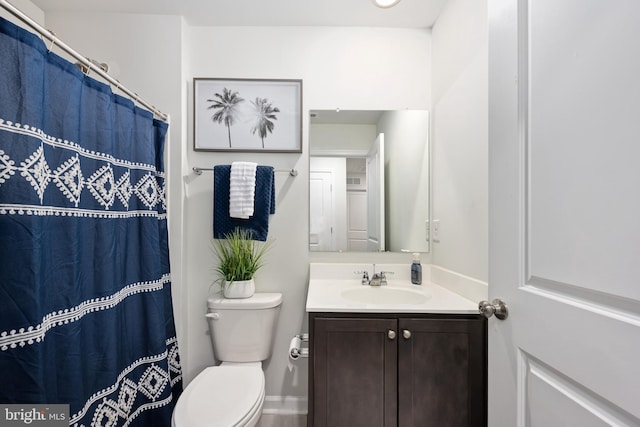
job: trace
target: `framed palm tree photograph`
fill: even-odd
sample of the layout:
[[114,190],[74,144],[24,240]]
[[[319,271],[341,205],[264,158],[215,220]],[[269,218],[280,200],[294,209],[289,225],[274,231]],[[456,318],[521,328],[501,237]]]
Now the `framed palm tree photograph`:
[[261,152],[302,152],[302,80],[290,80],[198,78],[194,78],[194,151],[238,151]]

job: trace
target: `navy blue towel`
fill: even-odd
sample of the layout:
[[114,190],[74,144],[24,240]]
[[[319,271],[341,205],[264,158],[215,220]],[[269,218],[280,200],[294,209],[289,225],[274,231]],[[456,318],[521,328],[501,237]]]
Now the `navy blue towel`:
[[235,218],[229,217],[229,190],[231,165],[216,165],[214,169],[214,176],[213,237],[217,239],[221,239],[238,227],[248,230],[256,241],[267,241],[269,215],[275,213],[275,189],[274,168],[270,166],[257,166],[254,208],[254,215],[248,219]]

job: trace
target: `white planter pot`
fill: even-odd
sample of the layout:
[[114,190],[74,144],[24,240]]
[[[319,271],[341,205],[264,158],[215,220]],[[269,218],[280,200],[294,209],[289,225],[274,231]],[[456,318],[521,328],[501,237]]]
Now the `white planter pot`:
[[252,296],[255,292],[255,283],[253,278],[249,280],[243,281],[224,282],[224,289],[223,293],[225,298],[248,298]]

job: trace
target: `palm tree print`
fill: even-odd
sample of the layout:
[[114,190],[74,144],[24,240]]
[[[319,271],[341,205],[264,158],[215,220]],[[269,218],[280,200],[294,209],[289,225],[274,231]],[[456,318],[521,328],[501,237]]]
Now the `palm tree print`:
[[208,99],[207,102],[213,103],[207,108],[216,110],[212,117],[213,121],[226,126],[228,131],[229,147],[232,148],[230,128],[236,120],[238,113],[238,105],[245,100],[239,96],[237,91],[232,91],[225,87],[222,94],[218,93],[214,95],[217,99]]
[[279,108],[275,107],[265,98],[256,97],[255,101],[250,101],[254,108],[255,120],[250,132],[255,135],[257,131],[262,141],[262,148],[264,148],[264,140],[267,136],[268,133],[272,133],[274,128],[273,120],[277,120],[277,115],[275,114],[280,112]]

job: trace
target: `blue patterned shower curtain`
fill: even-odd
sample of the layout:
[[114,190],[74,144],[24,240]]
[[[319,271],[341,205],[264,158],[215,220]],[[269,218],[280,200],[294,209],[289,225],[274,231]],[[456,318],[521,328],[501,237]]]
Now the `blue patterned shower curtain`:
[[168,125],[121,96],[113,94],[108,86],[85,75],[74,65],[51,52],[38,36],[0,19],[0,374],[0,403],[45,404],[70,404],[70,426],[169,426],[173,408],[182,387],[171,299],[163,155],[163,147]]

